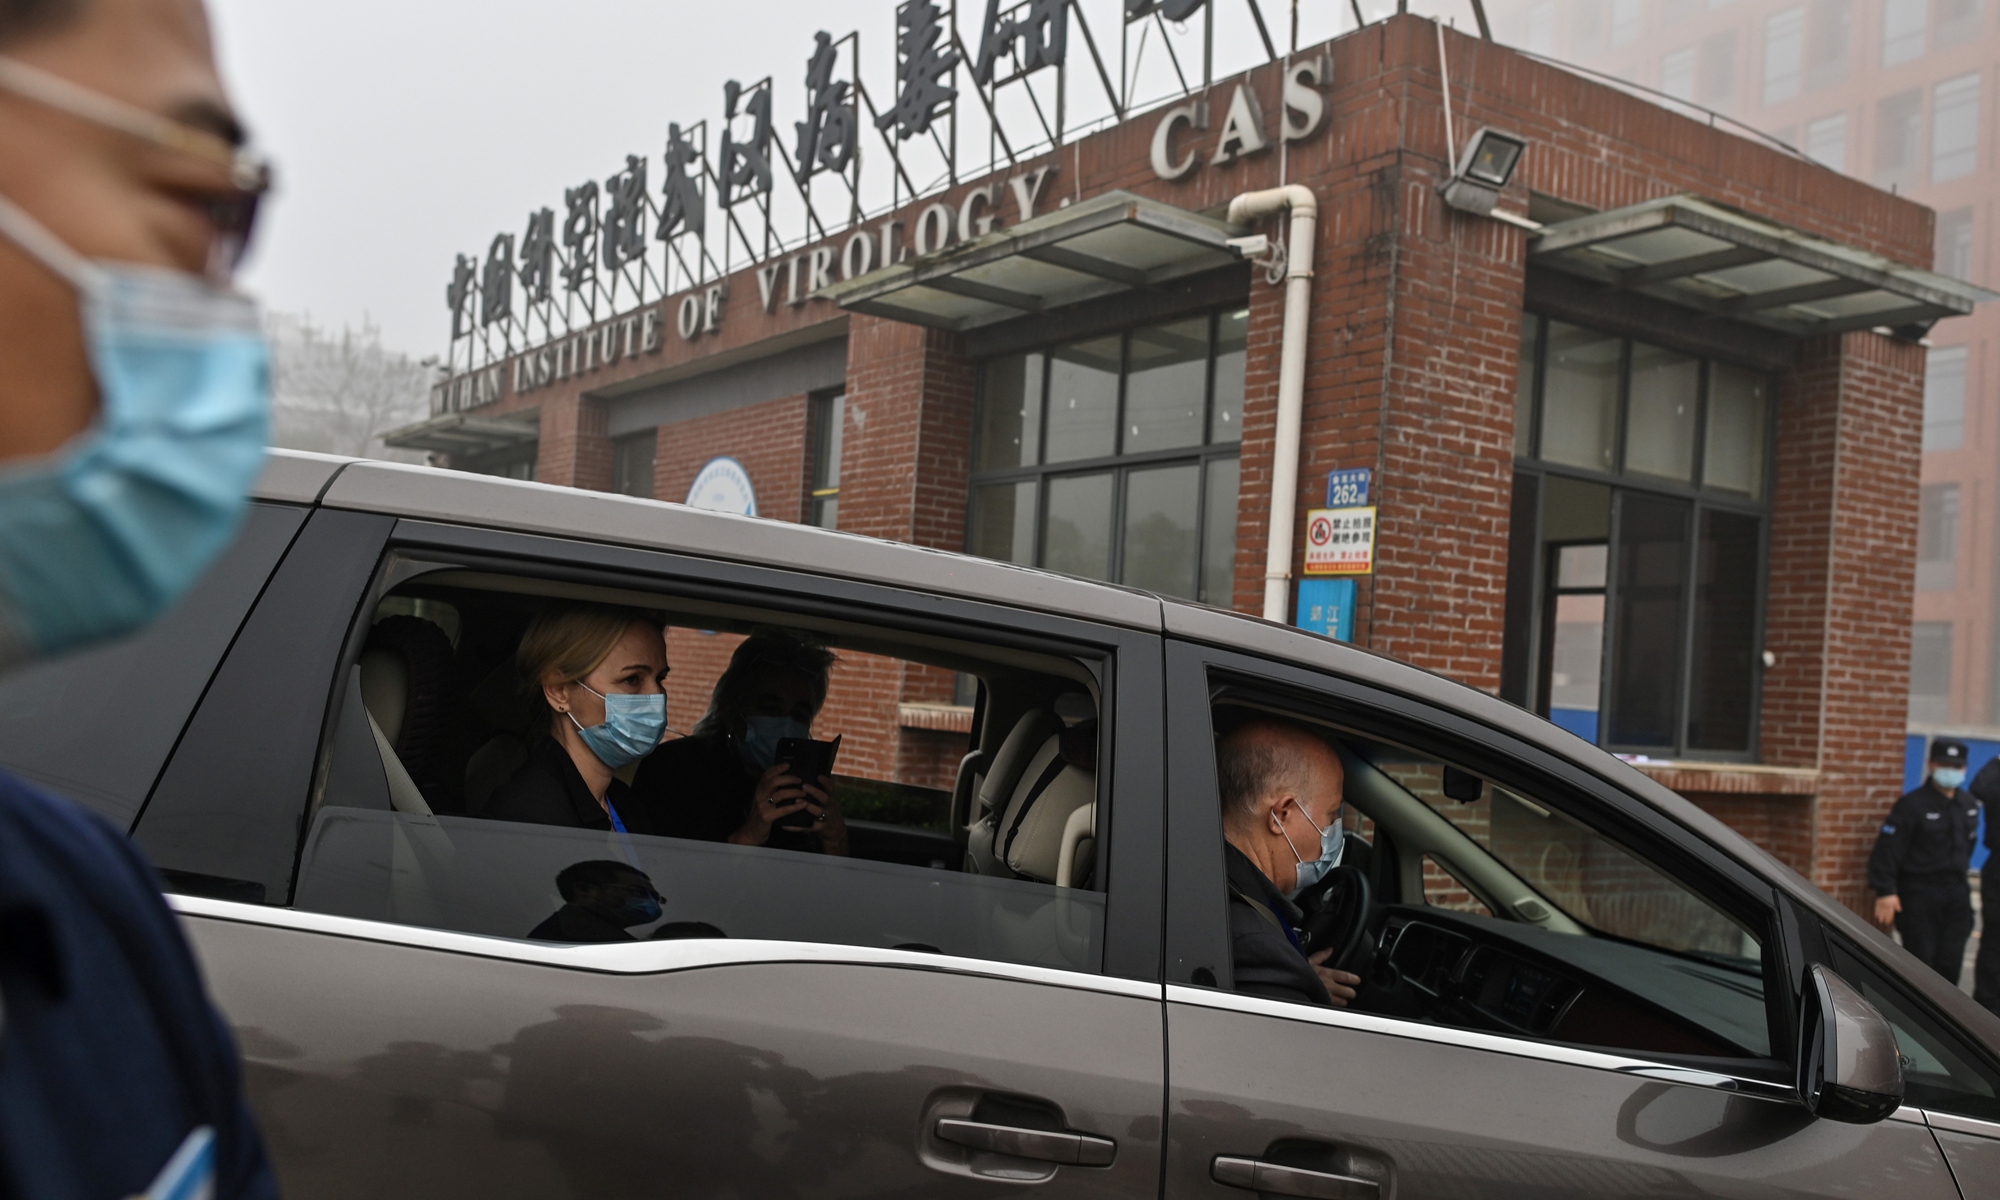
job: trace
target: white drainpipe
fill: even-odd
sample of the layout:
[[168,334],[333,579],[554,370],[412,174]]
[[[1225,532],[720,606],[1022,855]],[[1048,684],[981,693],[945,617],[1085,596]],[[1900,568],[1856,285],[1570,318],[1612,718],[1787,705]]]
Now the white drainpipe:
[[1317,207],[1312,190],[1295,184],[1238,195],[1229,203],[1228,221],[1239,225],[1288,208],[1292,224],[1288,245],[1285,311],[1282,332],[1278,402],[1268,526],[1263,617],[1268,620],[1286,623],[1300,454],[1310,292]]

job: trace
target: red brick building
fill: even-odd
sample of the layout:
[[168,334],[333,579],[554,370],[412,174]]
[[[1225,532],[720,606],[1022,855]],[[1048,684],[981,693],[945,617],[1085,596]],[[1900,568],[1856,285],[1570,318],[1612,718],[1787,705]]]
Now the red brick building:
[[[1328,471],[1368,468],[1376,512],[1374,569],[1356,590],[1351,640],[1537,708],[1641,764],[1853,904],[1875,823],[1901,789],[1927,322],[1971,307],[1973,292],[1931,275],[1932,211],[1831,170],[1417,18],[1398,16],[736,273],[719,292],[678,295],[442,385],[434,419],[392,438],[462,467],[681,501],[719,457],[708,482],[767,516],[1110,578],[1253,612],[1263,606],[1286,287],[1227,247],[1228,238],[1287,235],[1284,215],[1229,227],[1231,198],[1284,184],[1304,185],[1317,202],[1292,554],[1292,579],[1302,574],[1307,511],[1325,506]],[[850,745],[913,783],[948,778],[970,718],[940,671],[854,664],[835,694]],[[1448,120],[1461,151],[1487,126],[1527,145],[1491,216],[1446,205],[1439,189],[1455,175]],[[698,713],[728,645],[676,631],[674,713]]]

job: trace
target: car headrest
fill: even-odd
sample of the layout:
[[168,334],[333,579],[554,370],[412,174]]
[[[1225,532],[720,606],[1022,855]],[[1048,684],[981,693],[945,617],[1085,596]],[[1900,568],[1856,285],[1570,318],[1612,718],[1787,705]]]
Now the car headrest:
[[978,810],[1001,814],[1014,797],[1031,762],[1049,740],[1064,731],[1063,722],[1051,709],[1038,707],[1030,710],[1020,717],[996,753],[980,787]]
[[393,746],[400,735],[408,702],[409,674],[404,657],[388,647],[374,646],[365,651],[360,662],[360,682],[364,706],[387,742]]

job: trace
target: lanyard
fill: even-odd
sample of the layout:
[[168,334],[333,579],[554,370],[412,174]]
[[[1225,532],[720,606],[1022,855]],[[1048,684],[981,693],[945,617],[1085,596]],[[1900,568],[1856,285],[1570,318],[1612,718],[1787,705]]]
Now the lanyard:
[[604,805],[610,819],[613,828],[620,834],[625,834],[629,832],[608,796],[604,799]]

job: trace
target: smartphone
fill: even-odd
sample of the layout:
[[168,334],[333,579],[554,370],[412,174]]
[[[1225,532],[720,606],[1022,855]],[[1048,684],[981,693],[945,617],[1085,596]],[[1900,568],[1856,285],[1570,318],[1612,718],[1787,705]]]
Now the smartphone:
[[[798,777],[803,782],[817,787],[821,776],[831,776],[842,737],[838,736],[830,741],[820,741],[807,738],[782,738],[777,745],[774,761],[788,764],[790,774]],[[780,820],[776,827],[797,830],[813,829],[816,818],[808,811],[803,809]]]

